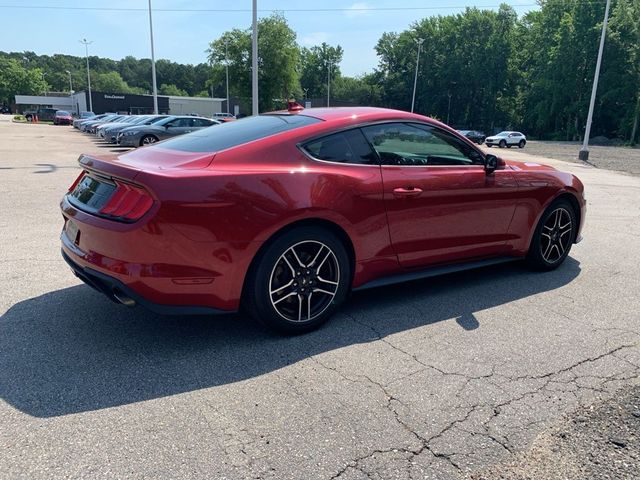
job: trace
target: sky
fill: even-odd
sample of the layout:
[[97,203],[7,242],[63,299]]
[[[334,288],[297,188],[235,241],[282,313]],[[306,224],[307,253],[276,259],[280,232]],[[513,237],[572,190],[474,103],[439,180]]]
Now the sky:
[[[138,58],[150,58],[148,0],[0,0],[0,51],[32,51],[38,54],[64,54],[84,56],[84,46],[78,41],[83,38],[93,42],[89,47],[91,54],[118,60],[130,54]],[[343,61],[340,66],[343,75],[357,76],[371,71],[379,64],[374,48],[382,33],[403,31],[422,18],[461,12],[467,5],[496,9],[501,0],[326,0],[320,1],[258,0],[259,17],[268,16],[274,11],[282,12],[296,34],[299,45],[308,47],[325,42],[331,45],[341,45],[344,50]],[[251,27],[251,0],[152,0],[155,53],[156,59],[164,58],[180,63],[205,63],[208,44],[229,29]],[[508,0],[519,15],[536,8],[536,0]]]

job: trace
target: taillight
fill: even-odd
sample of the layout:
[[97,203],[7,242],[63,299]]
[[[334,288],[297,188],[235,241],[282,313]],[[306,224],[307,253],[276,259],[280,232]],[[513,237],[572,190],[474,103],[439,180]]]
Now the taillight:
[[84,177],[85,173],[86,172],[82,171],[71,185],[68,190],[68,192],[72,192],[74,191],[76,187],[82,179]]
[[153,204],[153,198],[144,189],[116,181],[116,189],[105,205],[98,211],[98,214],[126,221],[133,221],[137,220],[150,210]]

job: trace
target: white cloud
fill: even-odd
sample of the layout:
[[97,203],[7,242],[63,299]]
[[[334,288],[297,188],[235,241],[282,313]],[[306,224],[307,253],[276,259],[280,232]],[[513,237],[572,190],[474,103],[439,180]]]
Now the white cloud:
[[349,7],[344,13],[347,18],[351,18],[368,15],[372,12],[366,9],[371,8],[366,2],[356,2]]
[[300,43],[305,46],[310,46],[319,45],[324,42],[328,42],[330,35],[326,32],[312,32],[307,34],[300,39]]

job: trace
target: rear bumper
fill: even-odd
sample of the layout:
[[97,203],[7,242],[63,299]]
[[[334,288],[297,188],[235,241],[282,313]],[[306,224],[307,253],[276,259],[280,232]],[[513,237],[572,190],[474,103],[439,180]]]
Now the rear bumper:
[[[222,310],[209,307],[159,304],[144,298],[119,280],[89,267],[83,267],[73,261],[67,253],[62,248],[61,252],[63,258],[77,277],[89,286],[102,293],[114,302],[131,306],[139,305],[152,312],[163,315],[208,315],[233,313],[233,311]],[[131,300],[130,304],[127,300]]]

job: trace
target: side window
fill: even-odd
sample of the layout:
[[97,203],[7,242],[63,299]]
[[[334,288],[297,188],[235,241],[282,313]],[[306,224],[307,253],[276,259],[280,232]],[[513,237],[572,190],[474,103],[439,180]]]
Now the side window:
[[313,157],[320,160],[352,164],[358,164],[373,165],[377,164],[377,158],[359,129],[355,129],[342,132],[336,133],[308,143],[302,147]]
[[203,119],[194,119],[195,125],[193,126],[198,127],[206,127],[210,126],[214,124],[214,122],[209,120]]
[[483,156],[475,150],[449,133],[436,127],[424,124],[386,123],[385,124],[373,125],[362,128],[363,132],[378,154],[383,165],[426,166],[453,166],[483,164]]

